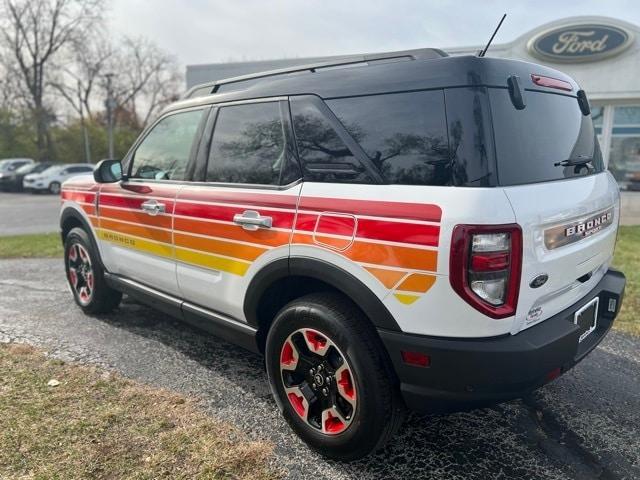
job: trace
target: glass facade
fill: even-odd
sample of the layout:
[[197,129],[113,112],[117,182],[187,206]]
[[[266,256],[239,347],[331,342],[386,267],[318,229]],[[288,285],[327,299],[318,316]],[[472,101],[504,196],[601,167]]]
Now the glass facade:
[[630,105],[626,106],[613,106],[613,120],[609,148],[609,168],[622,187],[632,190],[640,190],[640,105]]

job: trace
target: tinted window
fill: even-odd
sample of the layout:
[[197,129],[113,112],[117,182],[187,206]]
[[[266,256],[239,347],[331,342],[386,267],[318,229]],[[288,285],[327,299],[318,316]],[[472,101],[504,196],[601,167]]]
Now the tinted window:
[[194,110],[186,112],[174,114],[163,119],[152,128],[134,153],[131,174],[132,178],[168,180],[181,180],[185,179],[185,174],[195,136],[204,110]]
[[318,182],[371,183],[371,178],[362,165],[356,158],[340,137],[327,118],[309,98],[293,97],[290,103],[299,156],[302,166],[305,180]]
[[268,102],[232,106],[220,108],[216,122],[212,141],[206,180],[218,182],[271,185],[286,184],[298,177],[296,173],[292,179],[290,174],[294,159],[287,145],[287,136],[280,112],[279,102]]
[[497,180],[491,123],[491,119],[487,89],[483,87],[455,88],[445,90],[445,97],[449,139],[452,162],[451,169],[451,184],[459,186],[469,186],[488,187],[497,185]]
[[438,185],[446,185],[450,183],[451,170],[443,91],[433,91],[358,97],[354,98],[330,100],[327,103],[351,135],[361,146],[367,155],[380,172],[386,183],[395,184]]
[[77,166],[75,167],[70,167],[66,169],[66,173],[74,173],[89,172],[93,170],[93,168],[89,166]]
[[[591,116],[582,115],[576,98],[563,95],[526,91],[526,108],[518,111],[512,106],[507,89],[489,89],[495,139],[499,181],[501,185],[513,185],[548,181],[592,174],[603,171],[604,167]],[[560,164],[563,160],[592,161],[588,164],[578,165]]]

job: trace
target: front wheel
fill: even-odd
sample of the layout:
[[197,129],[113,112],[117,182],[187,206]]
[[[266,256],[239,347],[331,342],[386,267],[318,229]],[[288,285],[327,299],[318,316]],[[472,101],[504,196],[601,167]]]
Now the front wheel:
[[103,269],[89,239],[87,232],[81,228],[73,228],[68,234],[65,240],[64,256],[67,279],[75,300],[85,313],[97,314],[110,312],[118,306],[122,297],[122,293],[111,289],[106,283]]
[[327,457],[342,460],[353,460],[364,456],[382,447],[395,432],[403,418],[404,411],[382,345],[373,328],[361,311],[347,297],[334,293],[320,293],[305,296],[289,303],[277,315],[268,334],[266,346],[266,362],[271,388],[280,409],[293,430],[310,446]]

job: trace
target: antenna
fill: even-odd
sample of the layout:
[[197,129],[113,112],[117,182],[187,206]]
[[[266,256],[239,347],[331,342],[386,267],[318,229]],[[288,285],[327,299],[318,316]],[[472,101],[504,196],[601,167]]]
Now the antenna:
[[499,23],[493,33],[487,44],[484,49],[479,52],[478,56],[480,57],[484,57],[495,36],[500,28],[503,22],[507,15],[505,12],[502,17]]

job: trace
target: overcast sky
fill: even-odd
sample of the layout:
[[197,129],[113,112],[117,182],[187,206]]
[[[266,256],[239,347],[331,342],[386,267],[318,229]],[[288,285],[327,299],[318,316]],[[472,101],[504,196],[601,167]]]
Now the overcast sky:
[[504,43],[541,24],[563,17],[581,15],[604,15],[640,24],[640,0],[593,0],[571,1],[556,0],[516,1],[461,0],[455,1],[403,0],[387,1],[365,0],[208,0],[112,0],[112,7],[109,13],[111,25],[115,34],[139,35],[148,37],[173,54],[181,65],[235,61],[387,51],[425,47],[451,47],[483,44],[487,41],[502,13],[508,13],[507,18],[494,42]]

